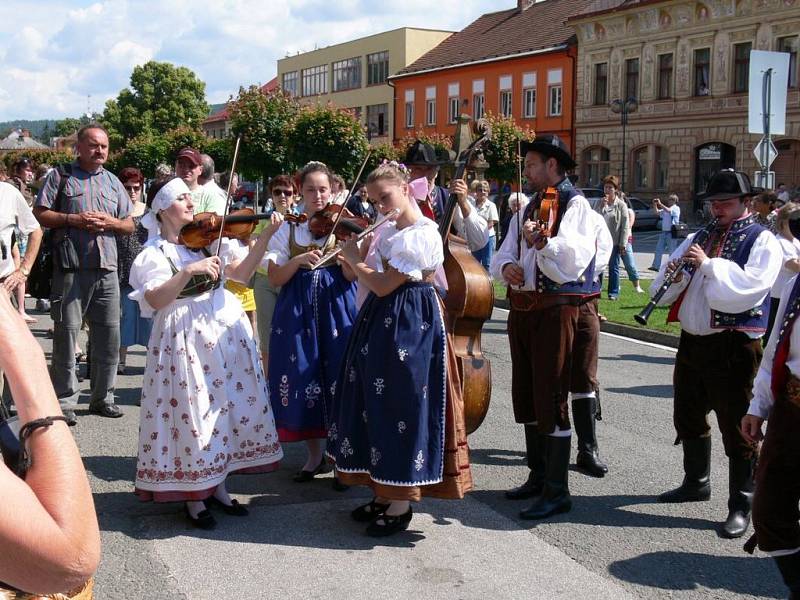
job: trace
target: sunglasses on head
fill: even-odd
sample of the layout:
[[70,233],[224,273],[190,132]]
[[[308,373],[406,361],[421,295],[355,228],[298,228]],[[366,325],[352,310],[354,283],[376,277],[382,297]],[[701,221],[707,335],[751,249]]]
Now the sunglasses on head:
[[272,191],[272,195],[277,196],[285,196],[290,197],[294,195],[293,190],[279,189],[275,189],[273,190]]

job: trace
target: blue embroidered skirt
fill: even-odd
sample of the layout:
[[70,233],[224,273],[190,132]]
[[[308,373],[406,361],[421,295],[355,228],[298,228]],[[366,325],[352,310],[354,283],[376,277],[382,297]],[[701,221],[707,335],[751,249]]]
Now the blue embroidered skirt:
[[290,281],[282,287],[276,302],[270,339],[269,370],[268,381],[270,397],[280,441],[286,442],[327,437],[331,399],[341,363],[355,318],[355,286],[344,277],[340,267],[334,266],[315,270],[300,269]]
[[446,404],[447,399],[446,334],[439,301],[433,286],[427,283],[406,283],[385,298],[370,294],[362,307],[348,345],[337,386],[328,438],[328,454],[342,473],[365,473],[376,483],[397,486],[413,486],[430,485],[443,480]]

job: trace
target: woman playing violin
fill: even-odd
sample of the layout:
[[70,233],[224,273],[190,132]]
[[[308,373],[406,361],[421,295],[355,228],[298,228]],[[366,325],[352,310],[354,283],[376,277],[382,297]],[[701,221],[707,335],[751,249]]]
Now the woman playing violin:
[[[180,178],[155,183],[148,194],[151,206],[142,221],[152,235],[131,267],[129,281],[133,291],[129,296],[138,302],[144,316],[154,316],[142,389],[139,445],[135,488],[140,499],[161,502],[185,501],[187,515],[194,525],[209,530],[216,524],[206,506],[215,503],[230,515],[245,516],[248,511],[231,498],[226,489],[226,475],[236,472],[264,472],[276,469],[282,455],[252,330],[239,301],[219,283],[226,278],[247,282],[266,251],[268,236],[278,223],[264,231],[249,250],[222,238],[208,249],[194,250],[178,244],[179,232],[193,221],[193,201],[188,187]],[[211,254],[219,243],[219,256]]]
[[[333,236],[315,236],[310,228],[311,222],[318,220],[313,217],[308,222],[296,225],[285,222],[269,241],[268,268],[270,284],[282,287],[274,311],[270,345],[282,351],[270,353],[268,378],[272,404],[281,441],[306,441],[307,459],[294,481],[305,482],[328,469],[323,454],[327,433],[331,397],[334,392],[340,364],[355,318],[355,287],[335,262],[317,269],[311,269],[335,243]],[[330,203],[331,175],[324,163],[310,162],[300,172],[300,185],[305,211],[310,214],[321,211]]]

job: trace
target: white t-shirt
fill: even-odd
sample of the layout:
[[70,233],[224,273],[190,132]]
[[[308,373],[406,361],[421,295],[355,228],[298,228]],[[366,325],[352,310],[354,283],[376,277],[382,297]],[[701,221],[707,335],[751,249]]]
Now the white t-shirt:
[[14,272],[15,268],[11,253],[11,239],[16,227],[25,235],[39,229],[39,224],[24,197],[15,186],[4,182],[0,182],[0,278],[4,278]]
[[[499,220],[499,215],[495,204],[489,200],[485,200],[481,206],[475,204],[475,208],[479,216],[481,216],[487,223],[487,227],[490,220],[496,225]],[[489,236],[494,238],[495,234],[494,226],[489,229]]]
[[678,223],[680,219],[680,208],[676,203],[672,207],[666,208],[661,210],[661,231],[671,231],[671,226]]

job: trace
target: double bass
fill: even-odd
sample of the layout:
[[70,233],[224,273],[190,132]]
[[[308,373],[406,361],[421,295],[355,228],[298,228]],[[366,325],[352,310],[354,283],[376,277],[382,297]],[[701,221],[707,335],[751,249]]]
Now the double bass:
[[[444,209],[439,227],[444,249],[444,267],[448,288],[444,303],[447,314],[447,328],[452,337],[463,391],[466,430],[468,434],[478,429],[487,414],[491,395],[491,372],[489,360],[481,353],[481,333],[484,322],[491,317],[494,300],[494,289],[488,273],[472,254],[465,240],[451,234],[452,219],[457,203],[455,195],[451,194]],[[461,152],[456,160],[455,180],[463,178],[467,167],[475,155],[491,137],[491,128],[481,119],[478,123],[481,135]]]

